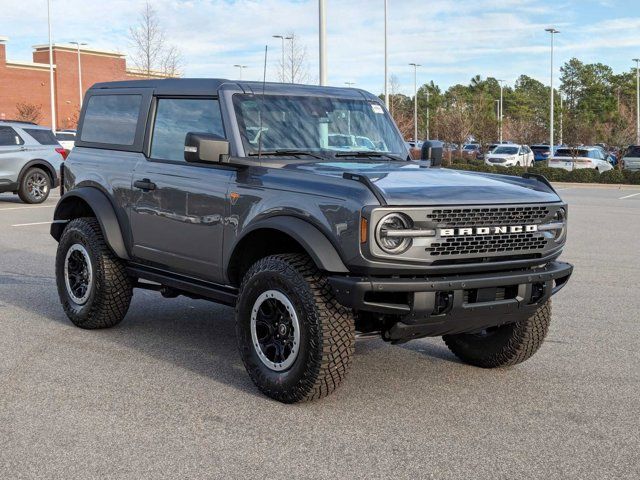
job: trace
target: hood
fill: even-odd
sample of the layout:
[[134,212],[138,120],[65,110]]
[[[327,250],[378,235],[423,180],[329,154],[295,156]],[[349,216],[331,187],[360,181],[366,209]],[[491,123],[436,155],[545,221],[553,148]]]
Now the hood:
[[488,157],[495,158],[507,159],[514,158],[518,156],[518,154],[504,154],[500,153],[500,154],[489,153],[485,155]]
[[547,203],[560,201],[558,195],[544,183],[533,178],[527,179],[519,177],[475,172],[460,171],[444,168],[431,168],[424,162],[387,162],[383,163],[365,162],[346,162],[324,162],[300,164],[291,167],[323,175],[342,177],[345,172],[355,173],[367,177],[379,191],[388,205],[470,205],[524,203]]

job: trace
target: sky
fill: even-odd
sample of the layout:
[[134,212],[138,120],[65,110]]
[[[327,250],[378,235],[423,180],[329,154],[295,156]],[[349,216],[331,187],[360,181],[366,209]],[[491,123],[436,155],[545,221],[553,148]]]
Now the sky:
[[[611,66],[617,74],[633,67],[632,58],[640,57],[640,0],[388,0],[389,73],[397,76],[401,93],[413,92],[413,68],[408,63],[419,63],[418,84],[433,81],[444,89],[458,83],[467,84],[475,74],[503,79],[511,86],[521,73],[549,84],[550,38],[544,29],[551,26],[561,31],[555,38],[555,83],[559,76],[559,66],[574,56],[586,62],[601,62]],[[306,49],[310,84],[318,80],[318,0],[151,0],[161,24],[167,30],[167,39],[182,51],[184,76],[238,78],[236,63],[249,66],[243,73],[243,79],[262,80],[264,45],[270,46],[266,80],[276,81],[282,42],[271,35],[294,32]],[[355,81],[355,86],[379,94],[384,89],[384,0],[327,0],[328,84],[338,86]],[[75,40],[88,43],[90,47],[127,53],[130,49],[129,28],[135,24],[144,0],[52,0],[53,42],[64,43]],[[11,60],[31,61],[31,45],[47,43],[47,0],[0,0],[0,36],[8,36],[7,57]]]

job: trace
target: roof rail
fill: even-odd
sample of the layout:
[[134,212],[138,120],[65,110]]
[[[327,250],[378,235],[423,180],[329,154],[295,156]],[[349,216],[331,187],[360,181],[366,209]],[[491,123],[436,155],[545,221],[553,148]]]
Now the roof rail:
[[38,125],[34,122],[21,120],[1,119],[0,118],[0,122],[9,123],[16,123],[34,125]]

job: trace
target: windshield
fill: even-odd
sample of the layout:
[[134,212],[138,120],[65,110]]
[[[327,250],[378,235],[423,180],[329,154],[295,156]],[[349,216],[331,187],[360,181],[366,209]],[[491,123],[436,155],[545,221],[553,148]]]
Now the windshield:
[[631,146],[625,156],[625,158],[633,158],[640,157],[640,146]]
[[518,153],[518,147],[498,147],[491,153],[496,154],[506,154],[513,155]]
[[474,144],[469,144],[464,146],[464,150],[474,150],[479,147],[478,146]]
[[248,155],[258,153],[260,136],[262,152],[286,151],[295,150],[334,154],[340,152],[379,152],[407,158],[407,148],[392,122],[380,105],[370,101],[324,97],[268,95],[262,96],[243,94],[236,94],[233,98],[239,129],[245,150]]

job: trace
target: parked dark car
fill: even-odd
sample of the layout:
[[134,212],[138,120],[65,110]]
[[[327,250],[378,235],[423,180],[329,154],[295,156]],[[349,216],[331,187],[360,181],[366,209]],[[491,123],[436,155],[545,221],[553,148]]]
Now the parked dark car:
[[[542,176],[507,177],[429,167],[443,151],[440,142],[431,142],[420,161],[407,160],[408,150],[398,129],[378,97],[358,89],[204,79],[171,79],[97,83],[87,92],[80,117],[76,143],[62,169],[62,196],[54,212],[51,234],[59,242],[55,268],[58,294],[67,317],[81,329],[115,327],[125,317],[135,288],[157,291],[169,298],[181,295],[218,302],[235,308],[236,336],[241,359],[251,379],[264,394],[286,403],[322,398],[338,387],[353,361],[356,330],[396,344],[427,336],[442,336],[449,349],[466,363],[485,368],[511,366],[530,358],[541,347],[551,320],[551,299],[568,281],[573,267],[558,260],[566,240],[567,206]],[[330,146],[331,135],[363,137],[362,146]]]

